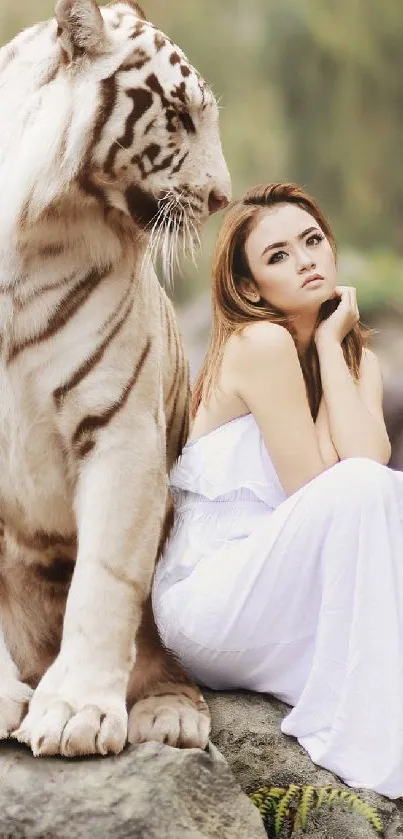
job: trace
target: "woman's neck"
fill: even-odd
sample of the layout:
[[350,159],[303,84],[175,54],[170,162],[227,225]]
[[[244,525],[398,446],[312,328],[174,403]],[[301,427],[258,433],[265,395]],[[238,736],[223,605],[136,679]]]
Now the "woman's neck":
[[299,356],[304,356],[312,344],[313,337],[315,332],[318,317],[318,313],[310,313],[303,316],[299,315],[292,321],[292,325],[294,332]]

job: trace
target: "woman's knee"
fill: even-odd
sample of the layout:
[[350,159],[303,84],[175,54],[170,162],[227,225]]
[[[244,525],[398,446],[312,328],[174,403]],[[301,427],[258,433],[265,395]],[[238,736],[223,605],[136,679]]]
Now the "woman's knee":
[[339,498],[346,501],[358,501],[369,496],[382,494],[390,491],[391,481],[390,470],[385,466],[371,459],[362,457],[354,457],[344,459],[323,473],[324,483],[328,485],[329,491]]

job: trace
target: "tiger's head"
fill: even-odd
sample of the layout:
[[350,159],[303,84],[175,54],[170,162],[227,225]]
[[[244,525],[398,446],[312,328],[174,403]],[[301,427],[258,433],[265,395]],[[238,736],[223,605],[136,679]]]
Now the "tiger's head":
[[134,0],[120,0],[102,8],[93,0],[57,0],[55,19],[26,30],[0,52],[0,180],[10,199],[9,214],[13,204],[31,224],[73,186],[82,198],[82,208],[95,202],[122,212],[143,230],[166,229],[184,234],[198,228],[208,215],[226,205],[230,196],[230,178],[221,147],[218,122],[218,109],[213,93],[179,48],[151,23]]

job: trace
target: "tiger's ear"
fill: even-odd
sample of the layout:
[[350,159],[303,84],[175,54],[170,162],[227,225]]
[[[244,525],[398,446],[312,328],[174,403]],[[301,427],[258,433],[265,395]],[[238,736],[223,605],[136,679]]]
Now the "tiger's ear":
[[58,35],[63,48],[71,60],[85,54],[94,55],[101,53],[106,45],[107,40],[104,22],[99,8],[95,0],[56,0],[55,15],[58,25]]
[[129,0],[130,4],[134,9],[137,13],[139,18],[145,20],[146,20],[146,16],[142,8],[138,3],[133,0]]
[[139,4],[134,0],[113,0],[107,5],[113,6],[119,3],[130,6],[140,19],[146,20],[146,16],[143,10]]

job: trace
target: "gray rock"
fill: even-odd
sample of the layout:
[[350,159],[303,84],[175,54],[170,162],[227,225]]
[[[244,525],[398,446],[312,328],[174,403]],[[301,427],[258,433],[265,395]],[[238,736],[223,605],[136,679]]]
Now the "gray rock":
[[[280,730],[280,723],[288,709],[285,705],[268,696],[239,691],[222,693],[203,690],[211,711],[213,721],[212,740],[226,758],[243,790],[249,793],[262,786],[277,786],[286,787],[290,784],[311,784],[315,786],[332,785],[359,794],[362,799],[377,810],[384,824],[386,839],[396,839],[403,836],[403,805],[401,801],[394,802],[371,792],[351,789],[345,786],[332,774],[316,766],[295,739],[282,734]],[[373,839],[378,835],[363,818],[352,811],[335,806],[331,809],[324,807],[313,812],[308,824],[308,831],[303,836],[315,839]]]
[[212,745],[208,753],[197,750],[180,750],[154,743],[129,748],[118,757],[67,760],[54,758],[33,758],[27,750],[4,742],[0,748],[0,839],[109,839],[127,839],[259,839],[265,839],[266,835],[258,811],[241,791],[225,761]]

